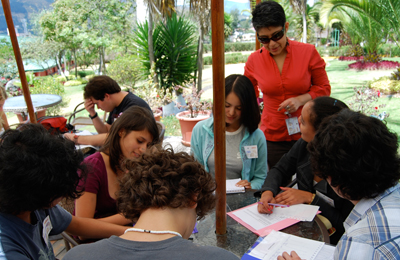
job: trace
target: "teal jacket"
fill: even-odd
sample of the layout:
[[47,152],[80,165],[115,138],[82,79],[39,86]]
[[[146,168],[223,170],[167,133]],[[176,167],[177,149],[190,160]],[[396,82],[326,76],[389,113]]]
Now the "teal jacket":
[[[252,189],[260,189],[262,186],[267,175],[268,170],[267,159],[267,146],[265,137],[262,131],[258,129],[251,134],[246,129],[245,134],[240,144],[240,152],[243,165],[241,174],[243,179],[248,181],[251,183]],[[211,118],[198,122],[194,127],[191,138],[191,152],[194,156],[196,160],[204,166],[206,171],[209,171],[207,163],[209,157],[214,148],[213,118],[212,116]],[[258,149],[258,158],[247,159],[244,146],[257,145]]]

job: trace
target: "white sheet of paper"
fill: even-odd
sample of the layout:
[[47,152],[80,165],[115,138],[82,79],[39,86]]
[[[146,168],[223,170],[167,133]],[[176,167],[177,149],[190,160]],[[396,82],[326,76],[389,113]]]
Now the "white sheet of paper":
[[[76,135],[83,136],[94,135],[91,132],[87,130],[82,130],[84,131],[77,132]],[[80,144],[76,145],[76,149],[83,149],[89,147],[93,148],[97,150],[100,148],[98,147],[97,147],[90,145],[78,145]]]
[[250,253],[251,256],[261,259],[266,260],[270,260],[275,259],[284,252],[289,252],[294,251],[298,254],[301,259],[314,260],[324,245],[324,243],[322,242],[295,236],[276,231],[272,231],[269,235],[264,238]]
[[336,247],[331,245],[324,244],[324,245],[316,257],[315,260],[333,260],[334,258],[334,254]]
[[302,221],[312,221],[317,213],[319,209],[319,206],[313,205],[302,204],[298,204],[296,205],[291,205],[293,206],[283,208],[279,207],[275,207],[272,216],[273,214],[277,214],[280,216],[288,218],[296,219]]
[[233,212],[233,214],[240,218],[242,220],[256,230],[258,230],[266,227],[267,226],[277,223],[285,219],[285,218],[273,213],[274,214],[260,214],[257,209],[258,204],[256,204],[249,207],[243,208],[239,210]]

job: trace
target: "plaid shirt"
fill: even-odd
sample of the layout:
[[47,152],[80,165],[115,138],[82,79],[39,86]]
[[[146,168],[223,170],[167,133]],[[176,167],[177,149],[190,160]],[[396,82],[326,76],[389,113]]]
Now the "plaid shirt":
[[400,259],[400,185],[398,184],[388,189],[383,193],[372,199],[363,199],[358,202],[344,223],[345,232],[337,245],[334,259]]

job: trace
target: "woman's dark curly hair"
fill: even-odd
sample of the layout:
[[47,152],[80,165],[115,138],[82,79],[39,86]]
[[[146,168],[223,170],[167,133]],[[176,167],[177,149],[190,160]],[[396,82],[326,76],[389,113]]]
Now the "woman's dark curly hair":
[[150,208],[179,208],[190,207],[193,203],[197,203],[196,211],[199,220],[202,218],[215,207],[215,197],[214,192],[216,185],[211,175],[205,171],[201,164],[195,161],[194,157],[184,152],[175,153],[169,148],[165,150],[152,149],[154,151],[143,153],[139,159],[127,161],[125,165],[127,173],[123,177],[120,182],[120,190],[118,194],[117,203],[120,212],[127,218],[135,222],[140,216],[143,211]]
[[153,138],[152,145],[159,143],[159,131],[154,117],[150,110],[137,106],[133,106],[126,109],[123,113],[112,125],[109,133],[102,148],[101,147],[100,152],[103,152],[109,156],[110,166],[116,175],[117,171],[121,169],[121,161],[124,159],[122,153],[120,143],[121,135],[120,137],[120,132],[124,130],[126,135],[133,131],[141,131],[147,129],[150,134]]
[[82,192],[76,189],[80,179],[77,172],[79,168],[82,173],[82,177],[85,177],[86,173],[85,167],[82,163],[83,159],[83,154],[75,149],[75,143],[66,139],[60,135],[51,135],[41,124],[28,124],[20,127],[16,130],[8,130],[1,135],[0,148],[0,212],[16,215],[22,212],[28,211],[32,211],[49,207],[55,199],[62,197],[68,197],[74,199],[78,198]]
[[371,117],[346,109],[338,113],[325,119],[322,123],[314,138],[308,145],[312,167],[315,174],[324,179],[331,178],[331,186],[337,187],[340,195],[350,200],[359,200],[365,198],[373,198],[387,189],[397,184],[400,178],[400,159],[397,150],[398,150],[397,135],[390,132],[384,123],[378,119]]
[[274,1],[265,1],[256,5],[255,9],[252,12],[252,23],[255,30],[257,31],[262,28],[270,27],[271,26],[276,27],[280,26],[284,27],[286,20],[285,14],[284,10],[280,4]]

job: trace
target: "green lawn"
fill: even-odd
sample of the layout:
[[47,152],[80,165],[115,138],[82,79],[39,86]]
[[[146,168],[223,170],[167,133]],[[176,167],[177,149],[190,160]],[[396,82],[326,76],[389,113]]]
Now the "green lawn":
[[[326,69],[331,84],[332,90],[331,96],[339,99],[347,103],[349,102],[354,93],[353,87],[359,87],[366,85],[367,81],[371,80],[374,78],[378,78],[384,75],[390,75],[394,70],[365,71],[348,70],[348,64],[353,62],[349,62],[334,60],[330,60]],[[400,115],[398,112],[400,108],[400,99],[398,98],[388,96],[382,96],[379,100],[378,104],[386,104],[386,106],[383,110],[390,114],[386,121],[389,128],[396,133],[400,133]],[[400,58],[384,58],[386,59],[400,62]]]

